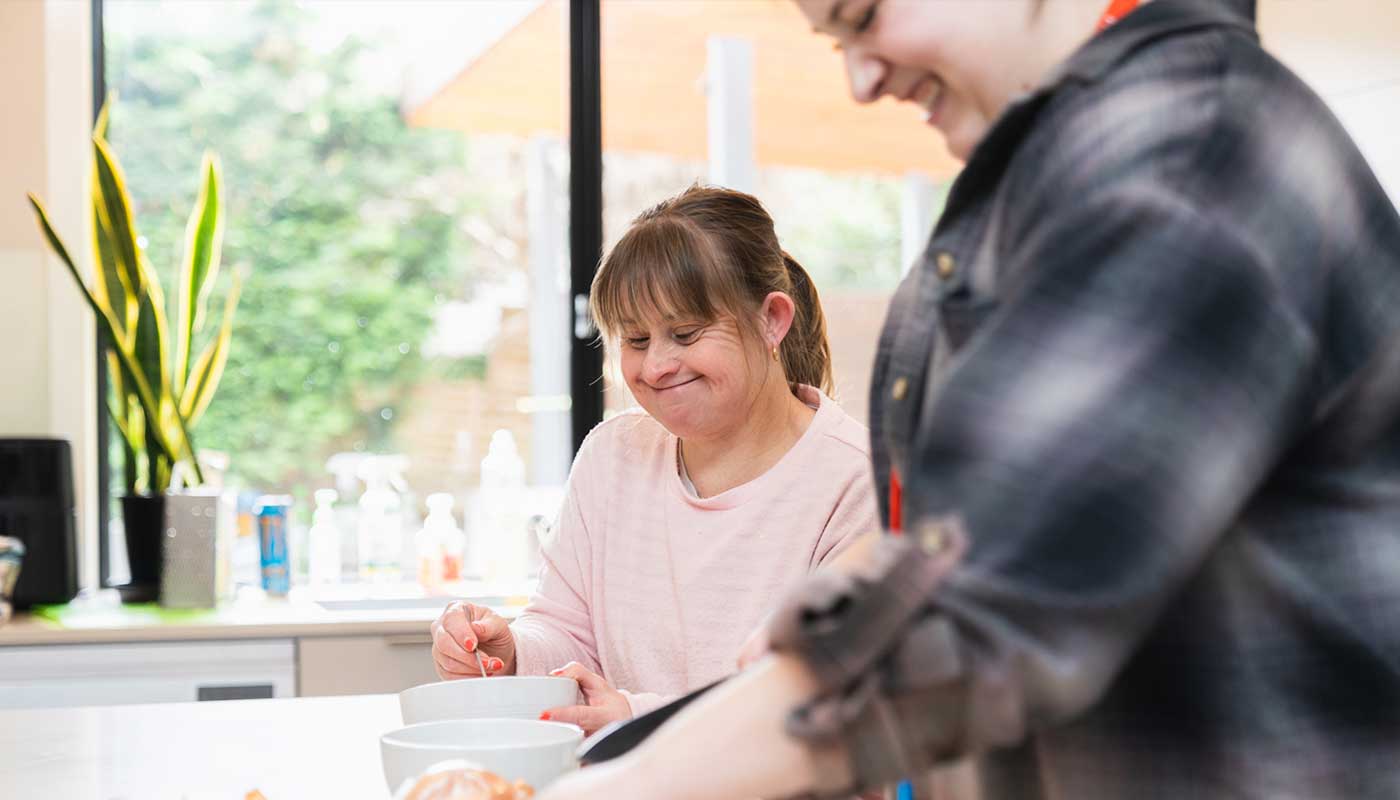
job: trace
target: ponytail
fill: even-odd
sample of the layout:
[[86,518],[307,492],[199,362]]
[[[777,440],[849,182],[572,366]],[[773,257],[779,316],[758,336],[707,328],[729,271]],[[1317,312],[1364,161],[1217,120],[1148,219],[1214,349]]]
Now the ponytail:
[[831,397],[835,392],[830,346],[827,335],[825,319],[816,289],[804,268],[785,250],[781,253],[791,284],[790,296],[796,306],[792,325],[780,348],[780,356],[784,371],[790,382],[814,386]]

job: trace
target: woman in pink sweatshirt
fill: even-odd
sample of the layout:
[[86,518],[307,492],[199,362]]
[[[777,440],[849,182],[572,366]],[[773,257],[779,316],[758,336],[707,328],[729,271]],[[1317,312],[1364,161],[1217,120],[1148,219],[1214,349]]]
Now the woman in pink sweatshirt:
[[787,589],[879,523],[870,478],[867,430],[832,402],[830,352],[817,293],[804,269],[780,247],[769,215],[755,198],[737,191],[693,187],[641,214],[603,262],[591,289],[592,312],[640,409],[615,416],[594,428],[577,454],[554,535],[543,547],[544,571],[530,605],[510,625],[484,607],[455,602],[432,624],[436,671],[445,679],[480,677],[482,664],[493,675],[560,673],[578,680],[587,705],[549,710],[547,718],[578,724],[588,731],[640,714],[675,696],[732,673],[746,632],[754,630]]

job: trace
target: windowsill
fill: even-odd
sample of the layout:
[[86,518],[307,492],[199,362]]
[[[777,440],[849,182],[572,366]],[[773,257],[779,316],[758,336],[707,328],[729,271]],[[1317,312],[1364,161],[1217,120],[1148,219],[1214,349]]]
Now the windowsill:
[[477,582],[460,582],[442,595],[428,596],[415,584],[338,585],[321,588],[295,587],[286,598],[271,598],[256,590],[242,592],[236,600],[212,609],[165,609],[153,604],[124,605],[100,601],[79,601],[63,606],[48,606],[21,613],[0,629],[0,647],[26,645],[363,635],[427,637],[428,627],[447,603],[457,599],[475,600],[512,619],[525,606],[530,586],[503,587]]

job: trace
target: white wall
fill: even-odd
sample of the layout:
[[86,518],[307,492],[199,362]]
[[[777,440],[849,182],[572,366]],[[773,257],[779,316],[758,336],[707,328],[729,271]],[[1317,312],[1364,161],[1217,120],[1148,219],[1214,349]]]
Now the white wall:
[[55,436],[72,442],[84,557],[80,579],[87,586],[96,580],[95,362],[93,320],[61,265],[49,255],[24,195],[31,190],[44,200],[52,219],[76,257],[83,258],[87,237],[82,202],[89,149],[87,133],[91,125],[91,52],[89,0],[5,0],[0,3],[0,95],[7,111],[0,131],[0,287],[0,436]]
[[1264,45],[1318,91],[1348,129],[1395,203],[1400,206],[1400,95],[1400,3],[1393,0],[1259,0],[1259,29]]

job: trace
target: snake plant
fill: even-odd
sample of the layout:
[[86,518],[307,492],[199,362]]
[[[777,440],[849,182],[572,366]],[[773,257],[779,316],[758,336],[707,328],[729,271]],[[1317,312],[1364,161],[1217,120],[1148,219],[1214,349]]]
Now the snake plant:
[[106,139],[107,111],[104,106],[94,127],[90,198],[92,258],[97,278],[88,286],[37,197],[28,195],[44,237],[78,286],[105,336],[107,368],[113,389],[107,410],[122,439],[126,493],[160,494],[170,487],[177,463],[184,462],[191,484],[204,481],[191,433],[211,402],[227,361],[241,280],[235,272],[217,332],[195,356],[194,344],[208,322],[205,312],[209,294],[219,272],[224,218],[219,160],[206,152],[201,167],[201,186],[186,227],[185,250],[174,289],[175,325],[167,317],[167,301],[156,272],[138,243],[139,239],[123,172]]

